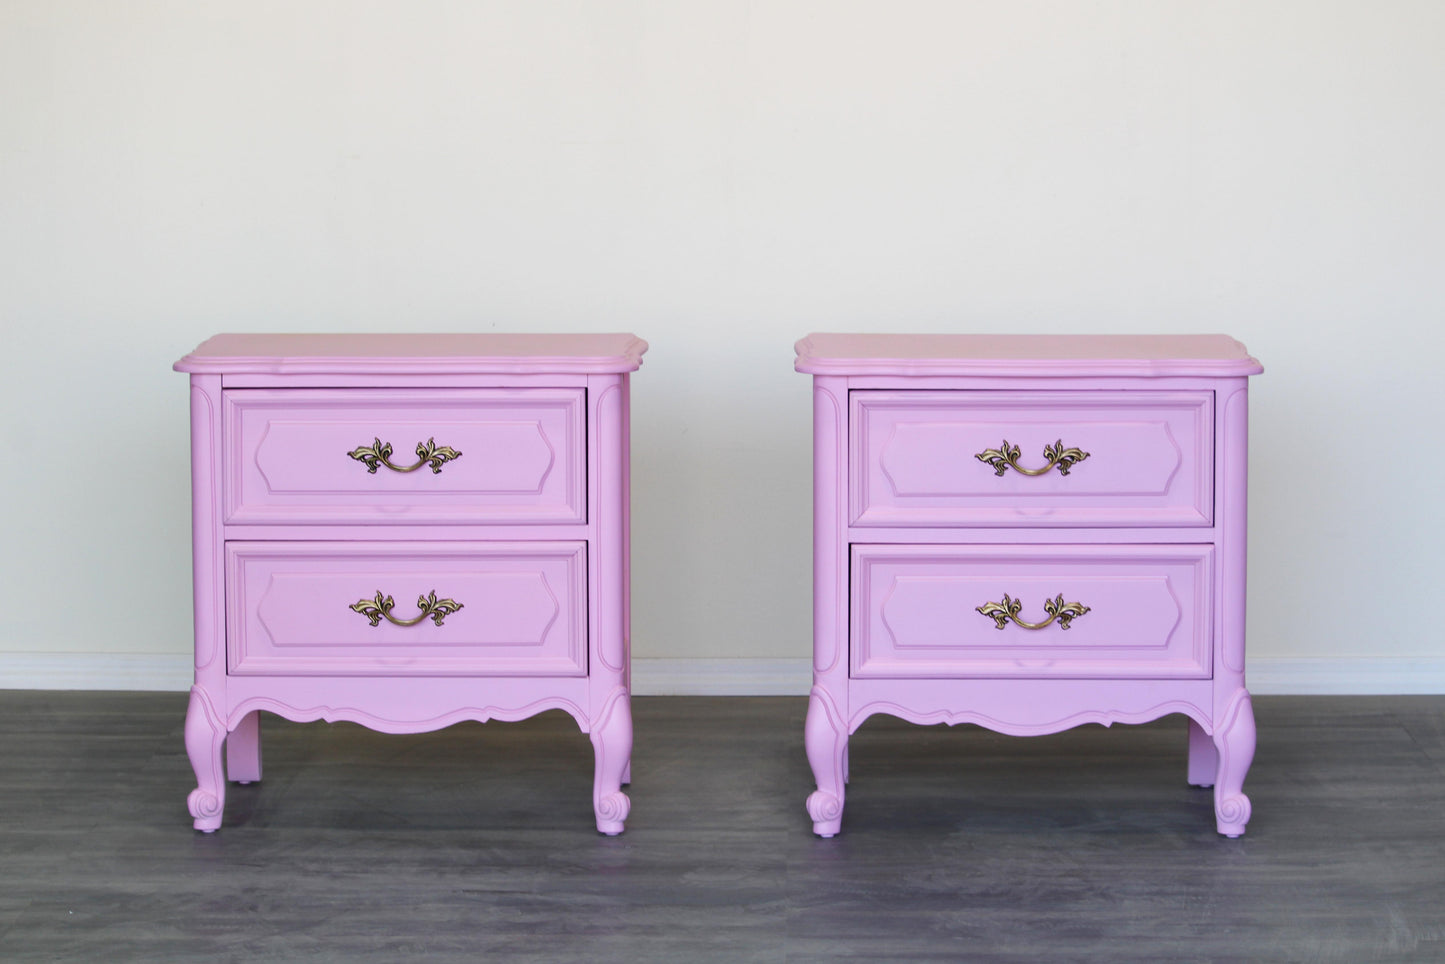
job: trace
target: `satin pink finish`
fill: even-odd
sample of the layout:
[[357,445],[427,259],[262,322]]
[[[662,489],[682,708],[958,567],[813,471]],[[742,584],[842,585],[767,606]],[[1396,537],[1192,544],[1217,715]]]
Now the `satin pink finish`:
[[[818,787],[806,804],[817,834],[832,837],[842,826],[850,735],[874,712],[921,723],[973,723],[1018,736],[1051,733],[1084,723],[1139,723],[1177,712],[1189,717],[1188,781],[1214,787],[1216,828],[1228,837],[1243,834],[1251,809],[1242,787],[1253,756],[1256,729],[1244,676],[1247,377],[1262,370],[1238,342],[1224,336],[919,336],[819,334],[799,341],[797,369],[814,374],[814,675],[804,741]],[[1008,468],[1002,475],[975,455],[1005,442],[1020,447],[1022,468],[1044,468],[1043,447],[1057,442],[1089,452],[1064,475],[1055,469],[1030,478]],[[978,610],[1006,595],[1018,603],[1017,620],[1043,626],[1033,630]],[[1046,603],[1070,618],[1049,620]]]
[[[233,675],[373,675],[390,676],[463,675],[587,675],[586,643],[585,543],[444,542],[434,543],[228,542],[226,552],[228,587],[228,672]],[[464,602],[460,610],[444,614],[440,625],[425,617],[416,625],[398,626],[382,618],[376,626],[350,606],[379,592],[394,597],[396,618],[412,619],[421,611],[414,601],[429,594]]]
[[[851,677],[894,678],[935,677],[1206,678],[1210,675],[1212,546],[1119,546],[853,545]],[[1024,604],[1018,618],[1034,624],[1048,620],[1043,605],[1058,596],[1090,607],[1065,628],[1057,619],[1041,630],[1028,630],[1010,622],[1002,628],[977,608],[1008,595]]]
[[[426,523],[585,524],[585,394],[583,388],[534,389],[453,389],[440,401],[435,390],[386,389],[290,390],[235,389],[224,393],[223,409],[231,472],[225,481],[227,523],[238,524],[422,524]],[[379,441],[393,445],[392,462],[407,467],[419,461],[416,446],[430,440],[461,452],[457,459],[407,472],[369,469],[363,461],[335,457]]]
[[[854,526],[1209,526],[1212,514],[1212,392],[852,391],[849,423],[858,456],[852,488]],[[1021,466],[1035,470],[1048,464],[1043,449],[1057,441],[1090,454],[1066,476],[1056,470],[1031,478],[1008,468],[1001,476],[983,467],[976,454],[997,449],[1006,441],[1019,447]]]
[[1239,342],[1225,335],[1091,335],[895,334],[812,334],[797,342],[796,370],[812,374],[867,375],[1022,377],[1159,377],[1182,376],[1226,377],[1256,375],[1264,370]]
[[[175,366],[191,374],[195,672],[184,739],[198,784],[187,800],[197,830],[214,831],[223,819],[226,775],[240,783],[262,779],[258,712],[265,710],[292,720],[352,721],[391,734],[427,732],[464,720],[517,720],[554,708],[571,714],[594,745],[593,803],[598,831],[619,834],[628,815],[631,743],[628,575],[628,389],[647,344],[630,335],[222,335],[210,340]],[[379,440],[392,444],[392,463],[408,467],[428,438],[461,454],[405,474],[381,466],[375,474],[348,453]],[[351,608],[378,595],[391,598],[391,615],[408,627]],[[454,603],[419,619],[432,593]]]
[[419,334],[381,333],[336,334],[316,333],[244,333],[215,335],[175,364],[175,370],[195,374],[240,374],[423,375],[429,379],[456,374],[586,374],[625,373],[637,370],[648,345],[634,335],[619,333],[583,334],[539,333],[441,333]]

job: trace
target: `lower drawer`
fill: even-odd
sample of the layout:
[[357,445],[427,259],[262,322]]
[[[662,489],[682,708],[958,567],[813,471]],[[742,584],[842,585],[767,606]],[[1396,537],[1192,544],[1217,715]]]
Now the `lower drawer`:
[[226,547],[228,670],[235,675],[421,676],[430,675],[586,676],[586,548],[583,542],[477,543],[229,542]]
[[1073,677],[1078,678],[1208,678],[1212,673],[1212,545],[1011,546],[975,545],[854,545],[852,555],[851,675],[857,678]]

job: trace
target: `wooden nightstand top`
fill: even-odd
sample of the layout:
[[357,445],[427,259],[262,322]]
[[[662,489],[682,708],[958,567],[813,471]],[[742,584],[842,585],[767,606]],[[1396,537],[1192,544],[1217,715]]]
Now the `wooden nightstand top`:
[[214,335],[174,365],[176,371],[206,374],[297,374],[386,373],[515,374],[563,372],[597,374],[636,371],[648,344],[630,333],[587,334],[437,333],[426,334],[376,333],[246,333]]
[[1239,341],[1224,335],[1009,335],[987,334],[846,334],[814,333],[796,343],[797,371],[823,375],[909,375],[1046,377],[1136,376],[1153,377],[1184,376],[1226,377],[1259,374],[1263,369]]

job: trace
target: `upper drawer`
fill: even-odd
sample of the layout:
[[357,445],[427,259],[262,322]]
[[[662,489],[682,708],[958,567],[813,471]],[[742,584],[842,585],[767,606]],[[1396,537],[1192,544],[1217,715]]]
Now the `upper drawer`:
[[983,526],[1006,527],[1202,526],[1212,525],[1213,396],[1212,392],[1090,391],[852,391],[851,517],[855,526]]
[[230,524],[360,523],[365,524],[471,523],[476,524],[576,524],[585,522],[585,397],[582,388],[555,389],[358,390],[227,390],[223,396],[225,443],[225,521]]

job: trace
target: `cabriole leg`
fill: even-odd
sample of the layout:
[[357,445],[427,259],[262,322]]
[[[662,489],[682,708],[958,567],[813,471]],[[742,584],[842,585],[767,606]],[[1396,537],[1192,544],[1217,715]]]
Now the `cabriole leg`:
[[252,711],[244,716],[226,740],[227,772],[230,780],[243,785],[261,780],[261,754],[259,724],[259,711]]
[[186,749],[197,780],[197,788],[189,794],[187,802],[196,830],[211,833],[220,827],[224,807],[225,789],[221,755],[226,736],[225,726],[216,713],[204,691],[197,685],[191,691],[184,732]]
[[1223,725],[1217,725],[1213,740],[1218,752],[1215,791],[1215,805],[1218,833],[1231,837],[1243,835],[1251,814],[1250,800],[1242,791],[1245,778],[1252,761],[1256,745],[1256,730],[1250,695],[1242,689],[1233,697],[1225,714]]
[[831,837],[839,832],[845,795],[848,735],[844,724],[827,692],[818,685],[811,690],[805,725],[805,749],[818,789],[807,798],[806,808],[814,824],[814,832],[823,837]]
[[1203,788],[1214,787],[1218,762],[1218,752],[1211,737],[1200,724],[1189,718],[1188,725],[1188,785]]
[[620,790],[624,775],[630,768],[633,734],[629,694],[620,686],[611,695],[598,719],[592,723],[591,736],[595,752],[594,807],[598,832],[609,835],[621,834],[630,809],[630,798]]

